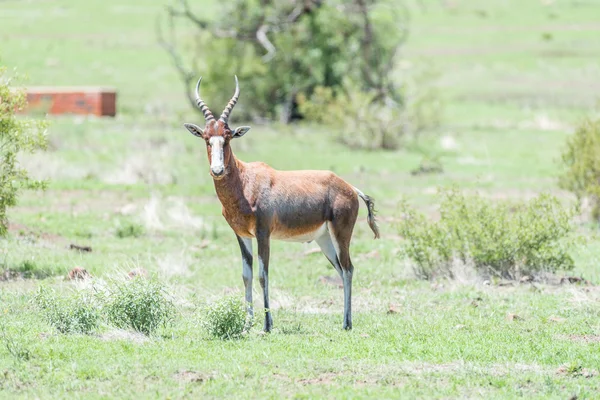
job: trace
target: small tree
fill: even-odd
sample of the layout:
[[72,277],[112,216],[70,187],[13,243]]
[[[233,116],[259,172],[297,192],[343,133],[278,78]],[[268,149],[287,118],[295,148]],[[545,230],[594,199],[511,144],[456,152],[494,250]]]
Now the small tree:
[[20,189],[37,189],[45,187],[44,182],[31,179],[25,169],[20,166],[18,159],[19,154],[25,152],[34,152],[41,149],[45,149],[47,142],[45,133],[46,123],[42,121],[16,117],[16,113],[24,108],[26,104],[26,97],[24,91],[11,88],[11,79],[6,76],[6,68],[0,66],[0,236],[6,235],[8,229],[7,208],[16,205]]
[[187,0],[172,0],[172,5],[166,8],[170,27],[193,26],[197,32],[192,43],[188,31],[182,44],[177,44],[177,33],[173,28],[168,36],[164,35],[160,23],[157,28],[159,42],[171,56],[184,84],[190,102],[194,105],[194,99],[189,95],[200,70],[210,84],[203,87],[204,98],[210,98],[210,104],[225,104],[231,94],[233,74],[237,74],[240,80],[244,97],[250,100],[236,110],[238,116],[278,117],[288,123],[292,117],[299,116],[296,97],[299,93],[309,97],[317,87],[341,89],[343,79],[349,79],[372,96],[371,101],[381,104],[391,101],[403,107],[402,96],[392,76],[398,53],[408,34],[408,11],[404,4],[387,0],[235,0],[221,3],[218,15],[211,15],[193,9]]
[[595,220],[600,220],[600,119],[595,120],[586,120],[579,126],[574,134],[567,141],[562,156],[563,163],[566,168],[559,181],[560,187],[573,193],[580,199],[587,197],[591,202],[592,206],[592,214]]

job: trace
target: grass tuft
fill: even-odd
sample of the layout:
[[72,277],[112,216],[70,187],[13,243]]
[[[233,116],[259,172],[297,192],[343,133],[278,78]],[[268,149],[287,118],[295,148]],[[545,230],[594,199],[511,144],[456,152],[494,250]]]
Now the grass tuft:
[[246,306],[244,301],[236,296],[228,296],[207,306],[204,310],[200,321],[202,326],[211,337],[224,340],[241,338],[246,328],[251,326],[253,321],[246,321]]
[[105,309],[108,320],[118,328],[126,329],[130,328],[149,336],[159,327],[169,325],[175,317],[175,307],[163,284],[154,280],[147,280],[140,277],[136,277],[126,283],[114,283],[106,300]]
[[58,296],[53,290],[40,285],[34,299],[35,303],[40,309],[48,323],[53,326],[61,333],[76,333],[89,334],[95,331],[98,327],[100,320],[100,309],[99,305],[93,296],[89,293],[82,291],[69,296]]
[[141,237],[144,233],[144,229],[142,225],[133,223],[127,223],[126,225],[120,226],[116,229],[115,235],[119,238],[127,238],[131,237],[136,238]]

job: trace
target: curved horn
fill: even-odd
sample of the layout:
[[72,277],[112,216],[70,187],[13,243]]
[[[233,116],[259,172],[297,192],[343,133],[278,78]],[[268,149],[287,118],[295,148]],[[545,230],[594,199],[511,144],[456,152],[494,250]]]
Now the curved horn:
[[202,99],[200,98],[199,89],[201,83],[202,77],[200,77],[197,83],[195,91],[196,98],[196,102],[197,106],[203,113],[206,121],[213,120],[214,120],[214,117],[212,113]]
[[236,87],[235,92],[233,96],[225,108],[221,116],[220,115],[220,120],[225,123],[229,122],[228,121],[229,116],[232,110],[236,104],[238,100],[240,92],[239,86],[238,79],[236,75],[234,75],[235,77]]

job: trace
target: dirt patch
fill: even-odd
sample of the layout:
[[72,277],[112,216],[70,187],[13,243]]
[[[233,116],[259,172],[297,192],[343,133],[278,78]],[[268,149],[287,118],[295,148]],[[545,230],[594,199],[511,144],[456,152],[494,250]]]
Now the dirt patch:
[[34,243],[40,240],[53,244],[61,244],[65,242],[65,240],[62,236],[55,234],[40,231],[26,226],[21,224],[15,223],[10,223],[8,227],[9,232],[18,237]]
[[186,383],[203,383],[208,381],[212,379],[212,376],[194,371],[184,370],[185,371],[180,371],[174,374],[173,377],[175,380]]
[[591,369],[583,368],[580,366],[562,366],[556,371],[558,375],[562,375],[575,378],[579,377],[590,378],[595,377],[599,375],[598,371]]
[[324,285],[331,286],[339,288],[343,288],[343,283],[341,277],[337,276],[320,276],[317,281]]
[[17,271],[10,269],[4,269],[0,275],[0,282],[15,281],[25,279],[22,272]]
[[113,330],[106,333],[100,335],[100,339],[107,341],[111,341],[120,340],[129,341],[133,342],[137,344],[141,344],[149,341],[149,338],[141,333],[128,331],[124,330],[120,330],[116,329],[118,330]]
[[585,335],[580,335],[572,334],[574,335],[569,335],[567,336],[568,340],[576,342],[589,344],[592,343],[600,343],[600,335],[591,335],[593,334]]
[[364,364],[358,364],[351,368],[333,371],[316,372],[316,376],[295,379],[281,372],[273,373],[272,378],[288,383],[293,382],[299,385],[307,386],[316,385],[345,385],[366,386],[380,385],[402,387],[409,377],[432,375],[431,379],[442,381],[448,376],[460,373],[468,374],[472,372],[489,376],[501,376],[524,372],[546,374],[551,371],[534,364],[491,364],[483,365],[460,362],[452,362],[439,364],[416,362],[397,363],[376,365]]
[[298,384],[305,385],[328,385],[332,384],[337,377],[343,375],[343,373],[338,373],[328,372],[324,373],[317,377],[300,379],[296,381]]

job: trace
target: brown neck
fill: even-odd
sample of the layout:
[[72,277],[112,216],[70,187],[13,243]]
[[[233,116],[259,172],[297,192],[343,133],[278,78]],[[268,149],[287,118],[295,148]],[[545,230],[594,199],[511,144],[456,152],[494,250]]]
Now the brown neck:
[[245,202],[243,189],[244,167],[243,163],[237,159],[230,148],[226,150],[230,152],[229,157],[224,157],[227,159],[226,172],[225,176],[219,180],[213,180],[216,192],[219,199],[223,206],[226,208],[239,206],[241,202]]

